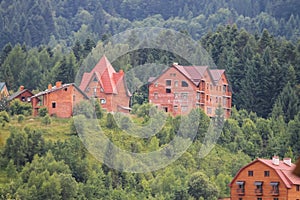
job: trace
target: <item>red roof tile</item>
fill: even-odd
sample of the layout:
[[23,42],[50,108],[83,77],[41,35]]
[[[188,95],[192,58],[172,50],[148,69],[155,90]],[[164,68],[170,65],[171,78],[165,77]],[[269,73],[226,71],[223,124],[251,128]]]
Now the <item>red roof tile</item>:
[[80,89],[85,90],[89,83],[93,77],[94,73],[95,74],[99,82],[105,93],[112,93],[117,94],[118,92],[116,86],[117,82],[124,76],[124,72],[116,72],[109,61],[108,60],[105,55],[104,55],[92,70],[92,71],[88,73],[84,73],[84,74],[81,81],[80,88]]

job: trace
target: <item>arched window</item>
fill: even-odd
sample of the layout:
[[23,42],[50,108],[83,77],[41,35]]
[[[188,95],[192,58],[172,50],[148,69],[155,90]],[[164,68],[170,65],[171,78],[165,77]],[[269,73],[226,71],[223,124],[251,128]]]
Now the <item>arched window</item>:
[[186,81],[182,81],[181,86],[184,87],[188,87],[188,83]]

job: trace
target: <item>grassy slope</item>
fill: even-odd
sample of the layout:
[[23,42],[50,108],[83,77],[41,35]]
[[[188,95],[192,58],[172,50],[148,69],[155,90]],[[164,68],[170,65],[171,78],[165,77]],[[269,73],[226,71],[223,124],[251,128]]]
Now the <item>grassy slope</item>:
[[[47,126],[43,125],[41,122],[41,118],[37,118],[27,117],[23,122],[19,123],[18,122],[15,116],[11,120],[9,124],[5,124],[5,126],[4,127],[0,126],[0,147],[1,151],[4,148],[6,139],[9,137],[10,133],[10,129],[11,127],[15,127],[21,130],[22,129],[27,126],[30,127],[34,127],[43,130],[43,136],[46,140],[50,140],[54,141],[59,140],[63,140],[67,139],[70,135],[69,136],[70,128],[70,123],[72,119],[65,119],[51,118],[52,120],[51,124]],[[6,175],[6,170],[4,169],[0,169],[0,188],[5,185],[8,181]]]

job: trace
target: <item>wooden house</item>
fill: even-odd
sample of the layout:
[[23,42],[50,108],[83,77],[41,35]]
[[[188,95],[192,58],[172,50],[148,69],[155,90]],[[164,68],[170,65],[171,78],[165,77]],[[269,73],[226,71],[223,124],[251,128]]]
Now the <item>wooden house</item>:
[[290,158],[284,158],[283,160],[279,160],[280,157],[274,156],[272,160],[266,159],[257,159],[245,166],[240,169],[229,185],[231,193],[231,199],[234,200],[300,200],[300,177],[296,176],[293,172],[295,165],[292,163]]

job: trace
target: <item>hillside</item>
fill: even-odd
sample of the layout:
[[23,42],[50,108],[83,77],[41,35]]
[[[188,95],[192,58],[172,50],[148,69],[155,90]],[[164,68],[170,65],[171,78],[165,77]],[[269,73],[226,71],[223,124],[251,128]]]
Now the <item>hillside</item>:
[[268,0],[264,1],[254,0],[217,0],[209,1],[205,0],[197,1],[185,1],[181,0],[175,1],[152,0],[150,1],[132,0],[128,1],[118,0],[106,1],[88,0],[83,2],[78,0],[74,1],[68,0],[66,1],[16,0],[12,2],[9,0],[2,0],[0,3],[0,49],[10,42],[13,46],[17,43],[25,44],[32,47],[44,44],[48,44],[53,47],[58,44],[63,44],[69,47],[73,45],[77,39],[82,42],[88,37],[97,40],[107,36],[116,34],[129,28],[151,26],[156,26],[174,29],[180,31],[187,31],[194,39],[200,39],[203,35],[209,31],[213,31],[220,25],[224,25],[236,23],[240,27],[244,27],[251,33],[260,33],[263,29],[267,29],[272,35],[283,37],[296,41],[298,36],[299,28],[299,2],[296,0],[280,1]]
[[[148,102],[148,85],[139,83],[146,83],[153,71],[160,73],[159,69],[154,67],[161,65],[167,67],[176,62],[182,65],[192,64],[179,55],[159,48],[140,48],[129,52],[119,57],[111,63],[116,70],[125,72],[129,88],[133,88],[131,102],[132,110],[130,115],[115,115],[103,111],[98,103],[97,117],[93,118],[90,113],[96,106],[90,107],[86,104],[77,105],[79,115],[68,119],[61,119],[44,113],[37,117],[32,117],[32,105],[15,101],[8,103],[6,98],[0,97],[0,199],[109,199],[113,200],[168,199],[216,199],[230,196],[228,184],[240,168],[255,158],[290,157],[295,163],[300,151],[300,20],[300,0],[179,0],[175,1],[167,0],[113,0],[109,1],[101,0],[0,0],[0,82],[5,82],[11,94],[23,86],[36,94],[57,81],[64,83],[72,83],[83,74],[83,69],[91,69],[104,53],[117,54],[139,40],[133,33],[128,39],[128,44],[120,44],[115,50],[109,40],[116,34],[129,29],[145,27],[161,27],[175,30],[187,37],[191,37],[199,48],[204,48],[218,69],[225,69],[232,93],[232,103],[231,118],[224,120],[222,110],[211,120],[201,109],[195,109],[187,116],[168,116],[152,107]],[[173,149],[181,149],[187,142],[192,144],[177,160],[158,170],[150,170],[152,165],[161,159],[147,160],[148,156],[140,157],[120,156],[113,147],[118,146],[119,150],[142,155],[165,148],[166,160],[174,159]],[[135,137],[141,133],[139,128],[130,129],[130,123],[146,128],[143,133],[156,130],[155,134],[148,138]],[[200,122],[194,138],[190,139],[189,124]],[[211,151],[202,153],[215,134],[219,136]],[[115,169],[134,169],[136,167],[142,168],[146,173],[133,173]],[[162,128],[150,123],[154,112],[157,121],[164,121]],[[99,130],[113,143],[103,142]],[[166,38],[171,37],[170,32],[166,31],[159,36]],[[217,130],[209,128],[210,121],[217,125]],[[196,51],[190,54],[195,57],[203,55]],[[146,162],[140,165],[136,161],[136,157]],[[171,44],[174,48],[179,47],[182,43]],[[99,125],[101,129],[93,129],[95,124]],[[130,130],[136,133],[132,135],[126,131]],[[134,88],[140,84],[141,88]]]

